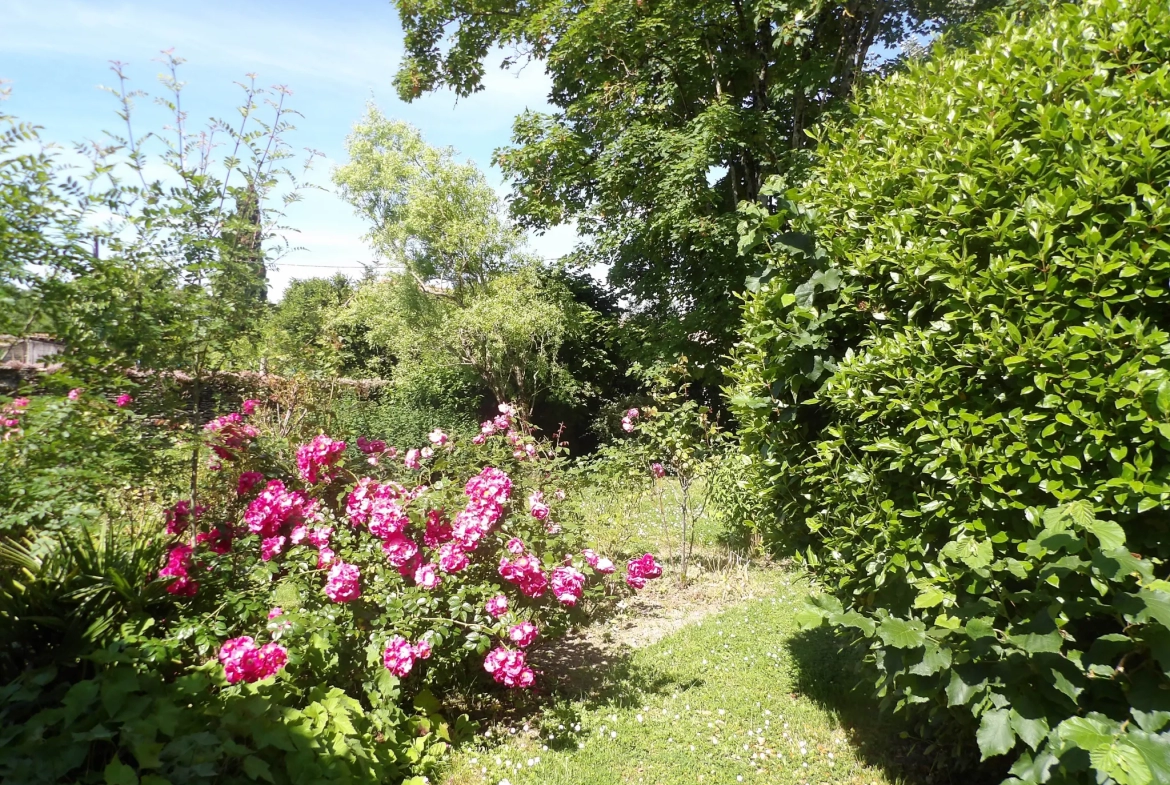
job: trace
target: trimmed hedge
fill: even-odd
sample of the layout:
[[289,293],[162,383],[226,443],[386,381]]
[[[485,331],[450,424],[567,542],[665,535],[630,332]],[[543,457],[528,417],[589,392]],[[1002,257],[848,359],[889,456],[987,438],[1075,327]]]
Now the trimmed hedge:
[[1170,9],[1165,2],[1102,0],[1045,9],[1026,24],[1003,16],[996,33],[969,51],[941,51],[867,91],[851,123],[826,130],[810,178],[798,191],[772,187],[777,210],[748,213],[742,241],[771,264],[746,297],[742,342],[736,350],[731,403],[740,421],[745,449],[776,512],[769,536],[797,541],[834,592],[803,613],[804,622],[839,627],[869,649],[883,703],[975,741],[983,757],[1014,761],[1011,782],[1170,782],[1170,339],[1170,207]]

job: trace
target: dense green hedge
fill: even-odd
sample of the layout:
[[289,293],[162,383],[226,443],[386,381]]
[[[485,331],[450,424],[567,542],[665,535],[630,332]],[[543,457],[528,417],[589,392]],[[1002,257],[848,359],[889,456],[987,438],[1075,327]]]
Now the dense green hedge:
[[1170,9],[1164,1],[1104,0],[1047,9],[1030,20],[1002,19],[997,33],[969,51],[939,53],[866,92],[851,124],[826,131],[811,178],[799,189],[774,188],[775,215],[761,208],[746,221],[744,243],[771,264],[748,294],[732,404],[741,422],[745,446],[777,515],[770,535],[798,540],[835,594],[804,613],[809,624],[828,623],[858,637],[873,657],[877,691],[887,704],[967,734],[986,757],[1010,755],[1014,777],[1027,782],[1170,783],[1170,515],[1170,237],[1170,63]]

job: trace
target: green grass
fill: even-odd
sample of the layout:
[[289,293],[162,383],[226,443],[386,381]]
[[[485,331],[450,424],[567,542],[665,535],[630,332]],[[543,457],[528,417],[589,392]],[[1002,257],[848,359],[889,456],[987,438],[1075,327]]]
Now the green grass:
[[[854,676],[842,672],[837,651],[829,638],[799,634],[792,618],[801,598],[809,592],[807,584],[780,570],[772,572],[774,591],[673,633],[605,671],[600,685],[574,700],[560,699],[538,716],[497,727],[476,747],[459,750],[445,781],[450,785],[571,785],[617,783],[735,785],[739,783],[892,783],[880,767],[864,760],[831,704],[849,710]],[[872,715],[861,724],[872,729],[878,724]],[[875,754],[884,755],[880,739]]]

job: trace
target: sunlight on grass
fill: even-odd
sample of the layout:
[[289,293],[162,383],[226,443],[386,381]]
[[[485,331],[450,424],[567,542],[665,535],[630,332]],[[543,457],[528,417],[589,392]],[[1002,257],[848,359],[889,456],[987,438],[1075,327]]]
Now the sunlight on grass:
[[[702,783],[893,783],[874,763],[861,761],[835,713],[796,691],[796,662],[831,660],[836,653],[825,640],[798,635],[791,616],[809,586],[786,573],[776,572],[774,591],[683,629],[642,650],[614,668],[599,691],[580,700],[559,702],[538,717],[494,729],[480,746],[458,752],[445,782],[449,785],[640,783],[663,785]],[[829,677],[816,693],[846,702],[849,680]]]

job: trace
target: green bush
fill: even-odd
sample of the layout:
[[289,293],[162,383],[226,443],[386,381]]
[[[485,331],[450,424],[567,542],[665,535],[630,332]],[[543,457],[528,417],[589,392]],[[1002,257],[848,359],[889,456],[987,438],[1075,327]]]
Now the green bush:
[[744,246],[760,248],[771,267],[750,287],[732,397],[746,448],[774,507],[775,534],[796,532],[834,594],[804,613],[809,624],[828,623],[859,638],[871,653],[883,702],[976,741],[984,758],[1006,755],[1016,782],[1170,782],[1170,586],[1166,565],[1170,552],[1170,308],[1165,307],[1170,262],[1166,186],[1170,178],[1170,19],[1163,4],[1106,0],[1052,8],[1025,25],[1004,17],[996,34],[969,51],[941,52],[866,92],[851,125],[831,128],[820,138],[820,160],[800,190],[773,186],[776,215],[757,208],[745,223]]
[[[445,747],[431,732],[427,715],[409,718],[390,700],[370,711],[339,688],[324,686],[302,691],[287,683],[224,690],[211,665],[167,681],[141,649],[117,647],[95,653],[92,677],[78,680],[62,678],[55,667],[34,671],[0,689],[0,780],[17,785],[66,782],[117,785],[198,785],[220,783],[402,782],[411,770],[431,771]],[[428,780],[417,775],[406,782],[421,785]]]

